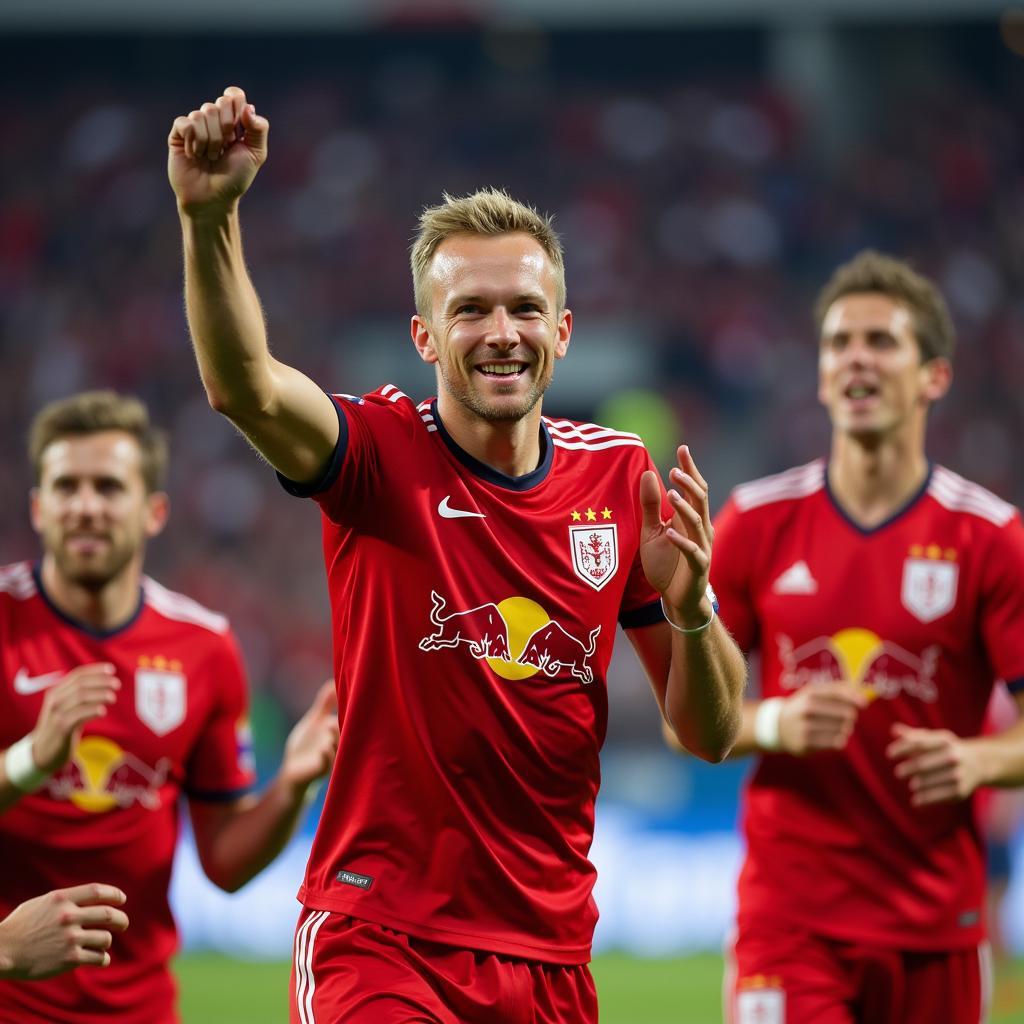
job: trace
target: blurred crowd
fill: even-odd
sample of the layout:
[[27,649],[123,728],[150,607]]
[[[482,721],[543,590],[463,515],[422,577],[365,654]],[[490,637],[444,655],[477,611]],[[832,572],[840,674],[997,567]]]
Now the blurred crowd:
[[[755,65],[690,70],[665,47],[625,68],[574,74],[571,47],[525,36],[513,47],[467,35],[465,66],[430,51],[309,68],[300,41],[277,43],[274,73],[239,82],[271,123],[270,161],[244,206],[245,243],[275,352],[331,390],[367,391],[388,378],[368,379],[369,369],[416,362],[406,331],[413,300],[406,255],[417,212],[440,196],[494,183],[554,214],[567,249],[569,300],[577,319],[572,354],[559,371],[575,382],[548,411],[583,419],[595,416],[621,385],[624,358],[631,387],[658,400],[712,482],[716,505],[737,482],[824,454],[828,430],[814,395],[816,349],[809,305],[837,262],[868,245],[908,258],[942,284],[960,333],[954,389],[933,417],[930,454],[1018,504],[1024,503],[1024,475],[1017,446],[1024,430],[1024,137],[1017,92],[950,65],[881,93],[868,130],[828,148],[815,135],[823,113]],[[5,127],[0,136],[0,487],[0,562],[24,558],[37,551],[26,515],[25,429],[40,404],[79,389],[108,386],[140,395],[172,436],[172,525],[150,548],[149,569],[164,582],[229,615],[242,638],[260,708],[295,718],[330,669],[328,618],[315,509],[284,495],[271,472],[206,404],[192,358],[182,309],[179,228],[164,170],[163,140],[172,120],[230,83],[176,62],[151,39],[145,51],[161,69],[159,83],[129,90],[119,76],[132,41],[107,40],[79,74],[74,58],[43,88],[21,89],[14,73],[0,75]],[[615,738],[648,725],[629,708],[652,705],[643,684],[630,677]],[[663,438],[651,439],[667,469]]]

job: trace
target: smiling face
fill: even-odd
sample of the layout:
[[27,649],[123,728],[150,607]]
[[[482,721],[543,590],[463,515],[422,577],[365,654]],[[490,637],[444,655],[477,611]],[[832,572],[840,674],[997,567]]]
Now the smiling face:
[[31,494],[31,520],[42,541],[45,557],[52,559],[60,578],[96,592],[122,573],[133,561],[140,565],[145,541],[160,532],[167,518],[167,499],[163,493],[147,494],[141,467],[142,459],[138,441],[128,433],[116,429],[89,434],[59,437],[44,449],[39,460],[39,485]]
[[952,376],[949,361],[939,356],[922,364],[921,351],[914,333],[913,318],[906,307],[883,293],[851,293],[836,300],[827,311],[822,326],[819,359],[819,399],[828,410],[835,432],[868,442],[879,440],[903,429],[917,429],[923,439],[923,426],[929,405],[947,391]]
[[468,415],[491,423],[514,422],[526,417],[536,406],[552,380],[554,361],[565,355],[571,333],[572,313],[557,308],[557,279],[550,260],[538,242],[524,233],[494,235],[456,234],[443,241],[433,256],[430,278],[432,297],[430,319],[419,315],[412,318],[412,338],[423,361],[436,364],[442,416],[451,402]]

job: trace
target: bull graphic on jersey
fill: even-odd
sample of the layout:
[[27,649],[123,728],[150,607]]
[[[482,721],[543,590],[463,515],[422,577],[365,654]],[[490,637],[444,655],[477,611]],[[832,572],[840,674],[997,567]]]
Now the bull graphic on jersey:
[[446,616],[441,615],[447,603],[440,595],[432,591],[433,606],[429,616],[437,631],[419,641],[419,649],[426,651],[457,647],[460,643],[467,644],[474,658],[496,658],[506,661],[510,660],[507,626],[496,604],[490,603],[464,611],[455,611]]
[[588,684],[593,681],[593,671],[586,662],[596,651],[597,638],[601,630],[600,625],[590,632],[588,647],[584,647],[583,643],[564,630],[558,623],[552,620],[538,630],[527,640],[522,653],[517,660],[519,664],[529,665],[539,669],[549,676],[555,676],[561,669],[568,669],[573,676]]
[[938,700],[938,690],[934,680],[941,651],[937,645],[927,646],[918,656],[864,628],[846,628],[832,635],[819,637],[798,646],[785,634],[780,633],[776,636],[780,665],[779,681],[783,690],[794,691],[810,683],[846,681],[856,684],[868,699],[894,699],[904,694],[930,704]]
[[71,802],[83,810],[96,813],[138,805],[148,810],[157,810],[161,805],[161,789],[166,783],[172,768],[170,759],[161,757],[153,767],[147,764],[106,737],[90,735],[80,740],[66,765],[46,782],[46,789],[52,799]]
[[550,616],[544,608],[529,598],[513,596],[496,603],[490,602],[462,611],[446,611],[448,603],[439,593],[431,591],[432,604],[430,619],[436,629],[419,641],[418,648],[427,652],[464,647],[474,659],[485,662],[497,675],[510,680],[524,680],[540,672],[550,678],[566,672],[586,685],[594,680],[594,672],[589,663],[596,651],[600,625],[590,632],[586,644]]
[[570,526],[569,530],[573,569],[576,575],[594,589],[600,591],[614,576],[618,567],[617,527],[614,523],[600,526]]

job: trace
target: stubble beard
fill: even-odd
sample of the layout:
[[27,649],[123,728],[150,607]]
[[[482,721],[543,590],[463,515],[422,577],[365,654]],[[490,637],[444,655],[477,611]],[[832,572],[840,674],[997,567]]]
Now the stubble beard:
[[549,372],[544,380],[534,380],[527,393],[518,404],[512,405],[503,404],[499,406],[488,402],[472,388],[467,380],[453,381],[446,369],[439,363],[440,376],[443,386],[451,397],[478,418],[490,423],[515,423],[527,417],[539,402],[550,385],[553,376]]
[[118,545],[112,541],[109,551],[102,559],[83,564],[82,560],[70,554],[61,543],[52,549],[55,566],[60,576],[69,582],[92,593],[97,593],[102,590],[123,571],[131,561],[135,553],[134,547],[123,543]]

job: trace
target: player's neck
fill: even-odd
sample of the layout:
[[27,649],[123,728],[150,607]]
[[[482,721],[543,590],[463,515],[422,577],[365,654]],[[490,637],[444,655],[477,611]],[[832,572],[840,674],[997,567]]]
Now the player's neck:
[[98,589],[89,588],[68,579],[61,574],[52,556],[45,554],[42,561],[40,575],[46,595],[55,607],[66,616],[93,630],[105,632],[115,629],[129,621],[138,608],[141,576],[141,561],[133,560],[115,577]]
[[835,435],[833,441],[828,470],[829,487],[834,498],[849,517],[864,528],[870,528],[886,521],[906,505],[923,484],[928,472],[928,463],[921,445],[906,446],[888,441],[876,446],[865,445],[845,435]]
[[541,457],[540,436],[541,409],[539,402],[523,419],[506,422],[491,422],[469,413],[457,402],[445,402],[443,393],[438,396],[438,413],[445,430],[458,446],[478,461],[509,477],[520,477],[537,469]]

